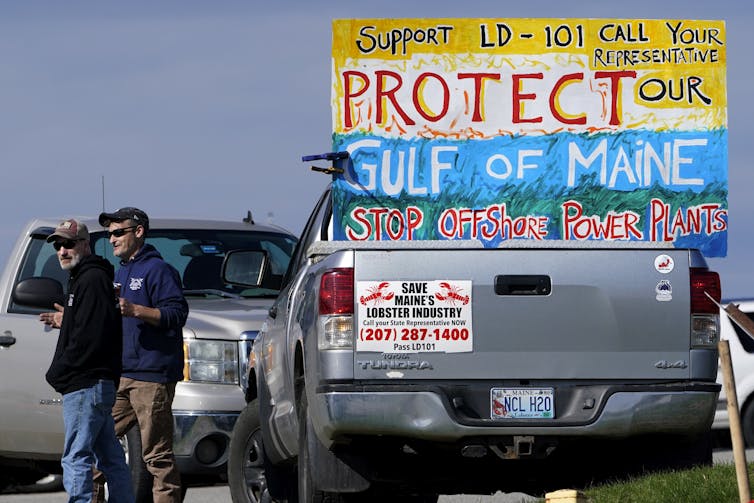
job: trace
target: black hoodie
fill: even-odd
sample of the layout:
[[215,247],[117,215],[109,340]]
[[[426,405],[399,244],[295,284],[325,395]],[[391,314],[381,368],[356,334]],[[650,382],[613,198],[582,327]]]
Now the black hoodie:
[[64,309],[63,319],[53,360],[46,374],[46,381],[57,391],[64,394],[95,385],[101,379],[113,380],[117,388],[121,372],[122,361],[122,324],[120,311],[116,306],[116,298],[113,287],[114,268],[108,261],[97,255],[90,255],[82,258],[79,264],[72,269],[68,285],[68,295]]

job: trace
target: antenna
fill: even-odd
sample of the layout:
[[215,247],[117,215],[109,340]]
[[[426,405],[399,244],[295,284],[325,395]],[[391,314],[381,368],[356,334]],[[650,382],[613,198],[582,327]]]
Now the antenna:
[[101,177],[102,198],[102,212],[106,212],[105,205],[105,178],[103,174]]

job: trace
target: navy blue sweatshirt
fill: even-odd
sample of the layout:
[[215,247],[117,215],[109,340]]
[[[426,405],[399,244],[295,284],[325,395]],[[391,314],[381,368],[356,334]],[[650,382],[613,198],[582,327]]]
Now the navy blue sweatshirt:
[[164,261],[158,251],[151,244],[145,244],[131,261],[122,262],[115,275],[115,281],[121,284],[121,296],[133,303],[159,309],[161,314],[160,326],[156,327],[133,317],[123,317],[123,376],[137,380],[162,383],[176,382],[183,379],[183,345],[182,328],[185,324],[188,313],[188,305],[183,295],[180,277],[176,269]]

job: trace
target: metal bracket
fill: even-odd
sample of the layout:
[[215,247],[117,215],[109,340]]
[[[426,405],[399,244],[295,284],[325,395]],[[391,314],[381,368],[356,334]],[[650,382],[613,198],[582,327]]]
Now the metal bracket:
[[[348,158],[350,153],[343,151],[339,152],[330,152],[322,154],[311,155],[302,157],[302,161],[307,162],[318,160],[326,160],[334,163]],[[332,175],[333,174],[340,174],[344,173],[344,169],[333,166],[324,168],[316,166],[312,166],[310,170]]]
[[315,166],[311,166],[311,170],[313,171],[320,172],[327,174],[331,174],[336,173],[340,174],[345,173],[343,169],[333,167],[323,168]]

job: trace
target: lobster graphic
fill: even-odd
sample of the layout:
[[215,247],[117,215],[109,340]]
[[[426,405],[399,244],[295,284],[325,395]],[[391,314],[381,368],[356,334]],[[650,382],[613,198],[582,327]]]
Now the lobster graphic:
[[367,288],[369,295],[359,297],[359,300],[362,305],[366,305],[370,302],[374,302],[374,304],[379,304],[385,301],[391,300],[394,296],[394,292],[389,292],[385,293],[384,290],[389,286],[389,282],[382,282],[378,285]]
[[434,293],[436,298],[441,301],[447,301],[454,306],[458,302],[464,305],[468,304],[470,299],[469,295],[460,295],[461,289],[446,282],[442,282],[438,285],[446,291]]
[[508,415],[507,406],[497,398],[493,398],[493,411],[496,416],[500,416],[504,417]]

